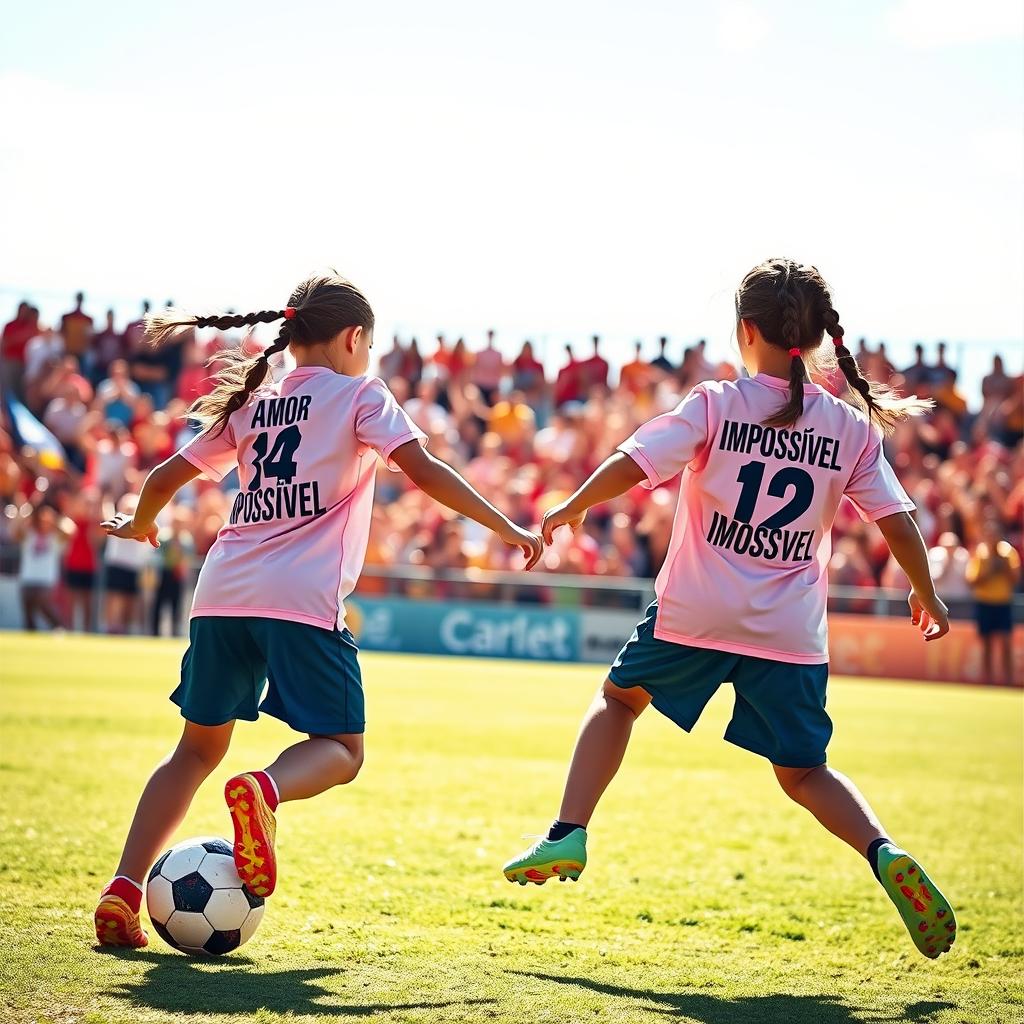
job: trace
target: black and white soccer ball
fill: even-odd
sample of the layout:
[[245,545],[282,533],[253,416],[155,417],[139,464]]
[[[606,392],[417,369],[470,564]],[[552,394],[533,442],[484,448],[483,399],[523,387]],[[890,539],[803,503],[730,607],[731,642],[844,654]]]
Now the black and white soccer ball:
[[149,875],[147,889],[147,909],[155,930],[166,943],[182,952],[195,955],[221,955],[238,948],[253,936],[264,914],[264,899],[249,892],[244,886],[235,869],[231,844],[218,837],[198,837],[175,845],[157,860]]

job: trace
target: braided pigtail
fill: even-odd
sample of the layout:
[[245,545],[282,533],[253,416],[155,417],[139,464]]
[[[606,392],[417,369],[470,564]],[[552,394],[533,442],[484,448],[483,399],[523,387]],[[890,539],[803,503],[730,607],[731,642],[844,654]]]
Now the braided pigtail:
[[231,314],[219,316],[186,316],[172,309],[146,318],[146,335],[152,345],[160,345],[181,329],[213,327],[221,330],[244,327],[286,319],[276,340],[258,357],[245,357],[237,348],[218,352],[210,361],[224,364],[213,376],[215,386],[211,392],[196,399],[188,409],[188,416],[216,435],[223,432],[231,416],[245,405],[254,391],[264,383],[269,367],[269,356],[286,349],[292,337],[292,322],[287,311],[264,311],[245,315]]
[[222,331],[232,329],[272,323],[286,317],[286,311],[264,311],[248,314],[230,314],[214,316],[198,316],[187,314],[175,309],[166,309],[147,315],[145,319],[145,336],[150,345],[158,347],[170,339],[182,329],[195,328],[215,328]]
[[888,386],[865,378],[854,356],[843,343],[844,332],[837,313],[829,304],[823,312],[825,330],[833,340],[837,361],[857,402],[867,413],[870,419],[878,423],[885,434],[891,434],[897,425],[911,416],[921,415],[934,407],[932,400],[919,399],[915,396],[902,398]]
[[791,264],[787,261],[782,264],[777,296],[781,314],[781,324],[783,344],[789,351],[791,358],[788,399],[783,407],[775,414],[765,421],[765,425],[778,428],[792,426],[802,416],[804,403],[804,385],[807,379],[806,367],[800,350],[802,346],[802,319],[800,302],[795,290],[790,285]]
[[250,397],[266,380],[270,357],[292,345],[305,348],[329,344],[346,328],[358,327],[371,334],[374,326],[374,315],[368,301],[355,285],[336,274],[309,277],[294,289],[285,310],[211,316],[193,316],[169,308],[146,318],[146,335],[151,344],[160,345],[182,329],[207,328],[226,330],[284,321],[274,342],[259,357],[247,358],[238,350],[221,351],[211,360],[223,364],[214,377],[215,385],[211,393],[197,399],[189,409],[189,415],[215,434],[223,432],[231,415],[246,405]]

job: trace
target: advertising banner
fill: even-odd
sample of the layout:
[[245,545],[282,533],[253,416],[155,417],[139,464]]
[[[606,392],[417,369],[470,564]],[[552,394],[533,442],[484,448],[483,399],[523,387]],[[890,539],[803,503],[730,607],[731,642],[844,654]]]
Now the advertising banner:
[[579,649],[579,615],[577,611],[481,603],[438,602],[397,598],[374,598],[358,596],[347,601],[348,623],[360,645],[367,650],[447,654],[553,661],[576,661]]
[[[359,596],[347,602],[349,623],[361,647],[368,650],[610,664],[635,627],[642,613],[631,611],[524,606]],[[954,622],[949,635],[936,643],[924,643],[906,618],[830,614],[831,674],[885,678],[970,683],[983,682],[981,646],[972,623]],[[1018,627],[1014,634],[1018,686],[1024,678],[1024,631]]]

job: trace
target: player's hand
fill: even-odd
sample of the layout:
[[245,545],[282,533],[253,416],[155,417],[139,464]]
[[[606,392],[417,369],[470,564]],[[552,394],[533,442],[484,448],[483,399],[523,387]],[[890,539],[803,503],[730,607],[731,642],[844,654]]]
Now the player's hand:
[[940,638],[949,632],[948,610],[943,601],[934,594],[926,599],[919,597],[916,592],[912,591],[908,600],[911,612],[911,619],[913,624],[919,627],[926,641],[932,641]]
[[499,534],[500,539],[505,543],[518,548],[522,551],[527,560],[523,571],[529,571],[538,563],[543,551],[543,542],[540,536],[522,529],[510,521],[507,525]]
[[155,523],[148,526],[137,525],[133,517],[123,513],[118,513],[111,519],[104,521],[101,525],[108,535],[125,539],[131,539],[144,543],[148,542],[155,548],[160,546],[158,538],[158,529]]
[[542,519],[541,530],[545,543],[552,544],[554,532],[562,526],[569,526],[573,533],[579,530],[586,517],[586,512],[574,515],[568,511],[568,503],[564,502],[547,511]]

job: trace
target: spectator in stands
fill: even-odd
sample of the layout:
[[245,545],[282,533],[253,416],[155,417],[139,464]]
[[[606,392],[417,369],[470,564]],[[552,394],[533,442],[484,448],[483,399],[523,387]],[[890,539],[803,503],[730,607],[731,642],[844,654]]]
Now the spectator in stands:
[[181,627],[180,612],[189,563],[194,551],[192,540],[186,528],[188,514],[182,508],[172,509],[170,525],[159,532],[160,546],[157,550],[156,555],[159,571],[152,607],[151,630],[154,637],[162,634],[162,623],[165,609],[170,615],[170,636],[179,635]]
[[424,362],[416,337],[412,337],[409,346],[405,351],[402,366],[401,375],[413,389],[417,386],[423,375]]
[[632,360],[621,367],[619,380],[620,386],[630,395],[635,396],[642,392],[647,386],[651,379],[651,374],[649,365],[641,359],[642,342],[638,340],[634,345],[634,356]]
[[415,396],[404,403],[405,410],[416,425],[429,435],[439,430],[443,432],[452,425],[448,412],[438,401],[439,386],[435,379],[423,379],[417,384]]
[[539,416],[546,406],[547,398],[547,385],[543,366],[535,356],[532,341],[526,340],[511,366],[512,376],[512,390],[523,394],[527,402]]
[[936,593],[956,612],[971,598],[971,589],[967,582],[967,574],[970,557],[968,550],[962,545],[957,534],[951,531],[945,531],[939,536],[937,543],[928,551],[931,576],[935,583]]
[[904,382],[907,393],[922,395],[931,378],[931,369],[924,360],[924,346],[918,341],[914,346],[915,361],[903,371]]
[[92,318],[83,311],[84,294],[80,292],[75,295],[75,307],[61,318],[61,333],[64,339],[65,350],[71,355],[75,356],[81,366],[87,366],[93,334],[94,323]]
[[484,401],[489,405],[493,405],[496,401],[507,370],[503,355],[495,346],[495,333],[493,329],[487,331],[487,346],[475,355],[472,376],[473,381],[479,389]]
[[39,326],[37,332],[28,342],[25,351],[24,395],[30,406],[35,404],[35,391],[42,380],[60,365],[65,351],[63,337],[52,328]]
[[15,317],[4,326],[0,343],[0,385],[11,390],[19,399],[23,399],[26,355],[26,349],[30,341],[38,332],[38,311],[26,301],[19,304]]
[[151,308],[151,303],[147,300],[142,303],[141,316],[127,325],[123,336],[124,358],[130,362],[145,343],[145,319]]
[[583,396],[583,382],[580,370],[581,364],[575,358],[571,344],[564,345],[567,360],[566,364],[558,371],[554,387],[554,402],[555,410],[559,409],[567,403],[580,401]]
[[183,363],[181,373],[178,378],[175,397],[188,405],[202,395],[209,393],[213,386],[212,380],[213,368],[207,366],[206,350],[194,337],[183,346]]
[[394,335],[392,339],[392,347],[379,358],[379,376],[388,383],[393,378],[401,376],[405,358],[405,352],[398,336]]
[[1000,648],[1003,683],[1012,686],[1014,678],[1012,631],[1012,603],[1014,590],[1020,578],[1020,558],[1017,552],[1003,537],[1000,523],[995,517],[989,517],[983,523],[981,540],[973,552],[967,570],[966,578],[973,592],[976,602],[976,621],[983,648],[984,683],[991,684],[995,682],[994,662],[997,658],[996,647]]
[[127,355],[124,336],[116,330],[114,310],[108,308],[104,328],[93,337],[92,345],[91,364],[89,368],[89,377],[94,386],[107,376],[110,365],[117,360],[123,360]]
[[985,376],[982,382],[982,392],[983,400],[986,405],[990,403],[1000,403],[1011,396],[1014,390],[1014,379],[1008,376],[1005,371],[1003,359],[1000,355],[996,355],[993,360],[993,366],[991,372]]
[[931,377],[934,384],[939,387],[943,386],[952,388],[956,384],[957,371],[947,364],[946,359],[947,342],[939,341],[937,345],[937,356],[936,363],[931,369]]
[[80,620],[84,632],[93,632],[95,628],[95,596],[100,549],[105,535],[99,525],[103,518],[99,495],[92,490],[69,494],[67,504],[68,542],[64,566],[64,577],[70,601],[69,624],[73,629]]
[[183,351],[186,344],[191,345],[195,344],[195,331],[183,330],[171,337],[158,348],[144,344],[136,348],[131,357],[131,376],[141,391],[151,397],[155,408],[163,408],[176,392],[177,382],[184,363]]
[[[108,536],[103,550],[105,602],[105,624],[107,633],[124,634],[135,632],[139,624],[140,571],[152,561],[152,549],[148,543]],[[138,494],[127,494],[117,504],[117,511],[132,515],[138,501]]]
[[588,358],[580,363],[579,370],[583,397],[589,396],[595,388],[607,391],[609,374],[609,364],[600,354],[600,339],[599,335],[592,335],[593,354]]
[[434,353],[427,359],[424,372],[439,383],[443,387],[447,385],[451,376],[451,352],[448,347],[444,334],[438,334],[436,338],[436,347]]
[[69,460],[75,468],[81,471],[85,468],[84,453],[81,445],[84,421],[88,413],[88,408],[75,381],[66,377],[57,396],[47,405],[44,420],[46,426],[62,445]]
[[41,616],[53,628],[61,628],[62,624],[54,602],[54,590],[59,579],[61,555],[66,544],[66,526],[59,518],[55,510],[50,505],[40,505],[32,508],[27,519],[21,520],[20,533],[21,542],[19,580],[25,630],[35,631],[37,616]]
[[491,409],[488,419],[488,429],[500,438],[505,450],[519,463],[530,458],[536,425],[536,418],[533,410],[522,392],[514,391],[506,399],[499,399]]
[[655,358],[651,360],[651,366],[666,373],[672,373],[676,370],[674,364],[667,358],[666,351],[669,339],[665,336],[658,338],[659,353]]
[[128,363],[123,359],[116,359],[109,366],[109,376],[99,384],[96,395],[104,418],[129,427],[133,422],[135,406],[141,393],[139,387],[130,379]]

